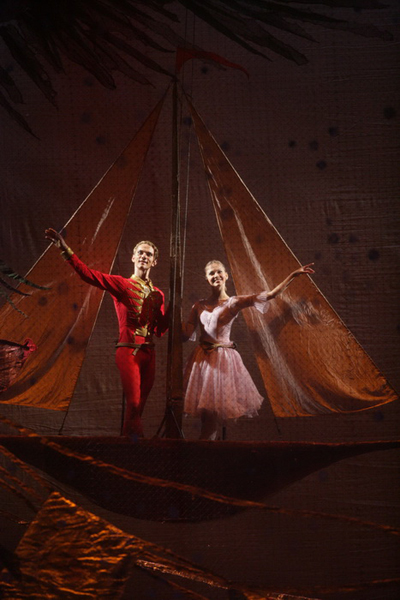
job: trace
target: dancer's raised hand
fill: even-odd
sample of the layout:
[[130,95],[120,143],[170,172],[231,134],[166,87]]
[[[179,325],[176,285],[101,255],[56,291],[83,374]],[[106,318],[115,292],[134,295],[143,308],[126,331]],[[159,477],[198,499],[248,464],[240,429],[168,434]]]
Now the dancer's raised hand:
[[57,247],[64,251],[68,249],[68,246],[61,234],[52,228],[49,228],[45,230],[45,238],[49,240]]

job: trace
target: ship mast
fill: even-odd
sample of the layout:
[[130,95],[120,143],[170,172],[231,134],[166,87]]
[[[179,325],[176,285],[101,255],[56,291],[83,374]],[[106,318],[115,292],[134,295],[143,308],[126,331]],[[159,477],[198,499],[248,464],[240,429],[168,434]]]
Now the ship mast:
[[169,438],[183,438],[182,427],[183,399],[183,369],[182,346],[182,257],[181,232],[180,181],[179,162],[178,107],[178,98],[177,81],[174,81],[172,95],[173,99],[172,120],[172,185],[171,194],[172,204],[170,250],[170,324],[168,338],[168,349],[166,395],[167,399],[165,417],[165,436]]

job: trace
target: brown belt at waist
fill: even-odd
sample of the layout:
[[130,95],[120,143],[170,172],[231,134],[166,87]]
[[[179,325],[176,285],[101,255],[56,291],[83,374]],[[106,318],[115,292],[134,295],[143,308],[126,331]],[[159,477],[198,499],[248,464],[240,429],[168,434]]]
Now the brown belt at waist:
[[126,347],[134,349],[133,350],[132,354],[135,355],[139,349],[154,348],[155,344],[151,341],[150,342],[134,343],[126,342],[122,342],[116,343],[116,348],[122,347]]
[[220,348],[229,348],[234,349],[238,346],[233,342],[227,343],[218,343],[204,342],[200,342],[200,345],[204,352],[209,353]]

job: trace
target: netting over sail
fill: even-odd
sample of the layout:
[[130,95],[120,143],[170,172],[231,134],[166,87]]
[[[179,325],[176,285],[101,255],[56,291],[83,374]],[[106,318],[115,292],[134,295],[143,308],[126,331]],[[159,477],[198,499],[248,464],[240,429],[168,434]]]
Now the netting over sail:
[[[52,288],[37,296],[36,304],[30,303],[28,319],[8,305],[4,306],[0,312],[0,320],[2,324],[2,337],[20,344],[28,337],[32,338],[38,349],[30,359],[14,385],[0,396],[0,401],[11,404],[26,405],[64,411],[69,405],[85,355],[85,351],[97,316],[104,292],[81,281],[67,264],[63,262],[54,248],[48,248],[29,273],[37,283]],[[91,192],[64,228],[67,243],[89,267],[106,272],[111,271],[129,212],[134,194],[163,102],[161,100],[132,141]],[[14,302],[17,307],[23,299],[17,297]]]
[[[253,309],[244,310],[244,316],[254,342],[256,356],[267,394],[276,416],[281,417],[313,415],[327,413],[360,411],[396,400],[397,395],[309,277],[304,276],[295,280],[288,289],[270,303],[269,309],[265,315]],[[191,110],[202,155],[215,212],[236,288],[237,294],[250,294],[272,289],[301,265],[243,182],[200,118],[192,105]]]

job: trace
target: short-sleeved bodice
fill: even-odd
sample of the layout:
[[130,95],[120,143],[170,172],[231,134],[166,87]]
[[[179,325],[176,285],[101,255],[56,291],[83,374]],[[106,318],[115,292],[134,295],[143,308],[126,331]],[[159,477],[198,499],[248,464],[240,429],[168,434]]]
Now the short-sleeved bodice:
[[231,297],[215,307],[207,305],[206,299],[198,301],[197,305],[200,333],[200,341],[206,341],[214,343],[228,343],[230,340],[230,335],[233,322],[237,315],[232,312],[232,303],[235,297]]

